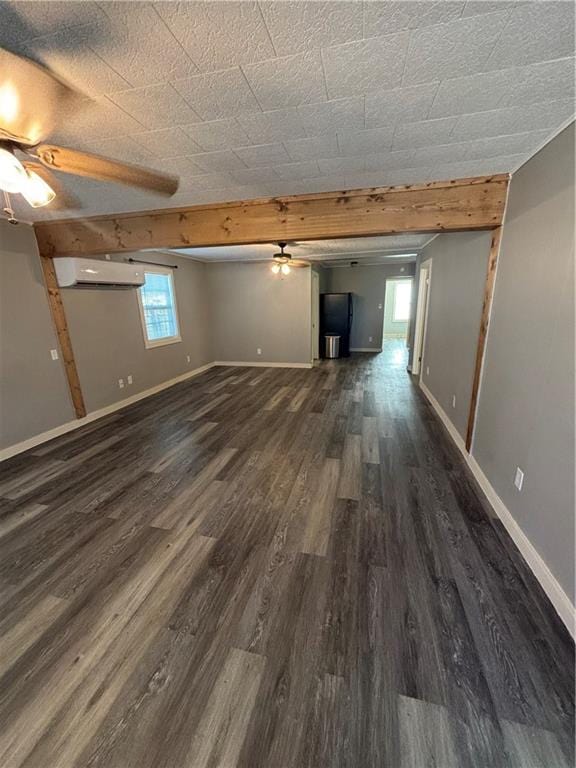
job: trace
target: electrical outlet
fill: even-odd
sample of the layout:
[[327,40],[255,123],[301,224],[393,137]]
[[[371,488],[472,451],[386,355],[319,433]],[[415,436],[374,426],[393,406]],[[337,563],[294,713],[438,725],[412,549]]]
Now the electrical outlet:
[[524,472],[518,467],[517,467],[515,475],[514,484],[518,491],[521,491],[522,489],[524,478]]
[[257,348],[257,355],[261,355],[262,354],[262,350],[261,348]]
[[191,362],[191,358],[190,355],[187,355],[186,357],[187,363],[190,363]]
[[429,370],[430,372],[429,366],[426,366],[426,375],[429,376]]
[[54,362],[55,361],[59,359],[59,357],[57,349],[52,349],[50,350],[51,358]]
[[373,341],[373,337],[371,336],[369,336],[368,341],[371,342]]
[[132,375],[128,375],[127,377],[127,381],[128,385],[131,385],[133,382],[133,377]]
[[124,388],[125,384],[123,379],[119,379],[118,381],[118,385],[120,389]]
[[105,258],[108,262],[109,260],[110,262],[111,258],[110,254],[105,254]]
[[453,394],[452,399],[452,408],[455,409],[456,407],[456,395]]
[[382,310],[383,306],[382,303],[379,303],[378,305],[378,309],[381,310]]

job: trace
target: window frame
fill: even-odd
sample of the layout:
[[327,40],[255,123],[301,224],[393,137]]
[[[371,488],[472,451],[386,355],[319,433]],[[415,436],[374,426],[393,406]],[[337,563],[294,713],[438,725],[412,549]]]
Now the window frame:
[[[392,312],[392,321],[398,323],[406,323],[410,321],[412,298],[412,281],[408,279],[400,281],[397,281],[395,285],[394,292]],[[401,286],[406,286],[410,289],[410,293],[407,310],[407,316],[404,318],[397,318],[396,314],[398,290]]]
[[146,349],[152,349],[181,342],[180,325],[176,294],[175,284],[173,270],[167,267],[151,266],[146,265],[143,269],[144,277],[147,274],[159,274],[167,276],[169,280],[173,302],[174,319],[176,330],[176,335],[153,340],[148,339],[146,322],[145,309],[143,301],[142,289],[144,286],[139,287],[137,291],[139,308],[144,342]]

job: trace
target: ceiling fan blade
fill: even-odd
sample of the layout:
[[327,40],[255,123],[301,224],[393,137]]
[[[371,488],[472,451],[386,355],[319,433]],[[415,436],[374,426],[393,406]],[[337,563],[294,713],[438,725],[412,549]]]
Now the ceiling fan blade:
[[74,210],[81,209],[82,205],[79,199],[65,187],[59,179],[47,168],[39,163],[25,162],[23,164],[25,168],[38,174],[56,193],[56,197],[49,205],[50,209],[66,210]]
[[294,266],[296,268],[303,268],[311,266],[310,262],[305,261],[300,259],[292,259],[288,262],[290,266]]
[[138,166],[124,163],[104,157],[67,148],[51,145],[41,145],[34,148],[34,154],[44,165],[51,169],[108,182],[118,183],[147,190],[168,196],[172,195],[177,191],[179,184],[178,177]]
[[25,145],[34,145],[43,140],[51,133],[63,114],[69,111],[71,102],[78,97],[78,93],[45,68],[25,58],[0,48],[0,140],[12,141]]

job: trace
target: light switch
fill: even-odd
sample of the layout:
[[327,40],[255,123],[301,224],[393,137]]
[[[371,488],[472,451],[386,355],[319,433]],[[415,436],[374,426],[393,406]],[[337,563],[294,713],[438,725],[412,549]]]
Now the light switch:
[[57,349],[52,349],[50,350],[51,358],[54,362],[55,361],[59,359],[59,357]]
[[514,484],[518,491],[521,491],[523,484],[524,476],[524,472],[518,467],[517,467],[515,475]]

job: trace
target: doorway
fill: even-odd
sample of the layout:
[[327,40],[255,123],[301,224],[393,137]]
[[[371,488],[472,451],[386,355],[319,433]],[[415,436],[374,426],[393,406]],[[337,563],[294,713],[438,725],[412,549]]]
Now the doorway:
[[383,320],[383,344],[392,340],[406,342],[410,323],[412,287],[413,278],[403,278],[399,279],[386,279],[385,298]]

